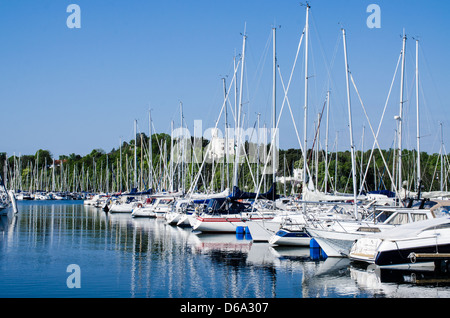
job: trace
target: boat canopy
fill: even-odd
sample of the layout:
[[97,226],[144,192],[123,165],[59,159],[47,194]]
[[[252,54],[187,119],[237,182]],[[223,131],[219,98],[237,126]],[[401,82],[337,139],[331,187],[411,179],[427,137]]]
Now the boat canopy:
[[249,199],[265,199],[274,201],[275,200],[279,198],[280,196],[276,194],[276,186],[274,183],[271,188],[270,188],[268,192],[260,194],[249,192],[244,192],[240,190],[237,186],[234,186],[231,195],[228,197],[232,200]]

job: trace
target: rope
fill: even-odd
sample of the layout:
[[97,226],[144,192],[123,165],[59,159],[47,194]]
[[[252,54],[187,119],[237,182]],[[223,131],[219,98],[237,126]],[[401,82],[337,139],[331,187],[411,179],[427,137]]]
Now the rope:
[[[375,140],[374,139],[374,144],[376,143],[380,152],[383,162],[387,168],[387,166],[388,166],[382,153],[381,148],[377,140],[379,129],[376,136],[374,132],[374,131],[369,119],[365,108],[353,78],[352,74],[350,72],[350,77],[357,94],[362,107],[367,120],[370,128]],[[394,183],[393,178],[389,170],[387,170],[387,171],[392,183]],[[398,195],[397,189],[395,189],[396,195],[400,198],[399,193]],[[365,177],[364,175],[363,184],[365,181]],[[366,171],[367,171],[369,166],[368,164]],[[384,115],[384,110],[383,112],[383,117]],[[368,162],[370,162],[370,157]],[[380,124],[381,126],[381,122],[380,120]]]

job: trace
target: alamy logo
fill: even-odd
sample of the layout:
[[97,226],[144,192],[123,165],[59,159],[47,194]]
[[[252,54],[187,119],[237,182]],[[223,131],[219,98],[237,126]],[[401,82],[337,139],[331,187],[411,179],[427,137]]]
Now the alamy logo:
[[66,23],[67,27],[71,29],[76,28],[81,28],[81,10],[79,6],[75,4],[71,4],[67,7],[66,11],[67,13],[71,13],[67,18]]
[[368,17],[366,23],[368,28],[381,28],[381,10],[379,5],[375,4],[370,4],[367,8],[366,13],[371,13]]
[[[227,157],[232,161],[239,152],[239,163],[260,163],[261,172],[269,174],[272,173],[272,160],[273,162],[272,148],[275,153],[275,162],[274,166],[278,167],[279,146],[279,136],[278,129],[260,128],[259,129],[253,128],[244,129],[240,128],[228,128],[224,131],[218,128],[208,128],[203,131],[202,120],[194,120],[194,134],[192,135],[189,129],[180,127],[173,130],[172,135],[174,142],[173,152],[172,156],[175,163],[196,163],[200,164],[204,161],[207,163],[216,163],[222,161]],[[204,148],[203,141],[208,140],[208,145]],[[274,147],[271,148],[272,139]],[[240,146],[238,152],[238,143]]]
[[81,270],[79,265],[75,264],[69,264],[66,270],[68,273],[72,273],[67,277],[66,284],[68,288],[81,288]]

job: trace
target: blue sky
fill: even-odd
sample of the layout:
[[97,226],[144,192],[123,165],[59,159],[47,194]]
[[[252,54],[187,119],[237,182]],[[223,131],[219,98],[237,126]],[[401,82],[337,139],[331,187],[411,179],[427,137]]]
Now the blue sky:
[[[244,26],[248,35],[244,92],[246,124],[253,127],[257,112],[261,113],[261,124],[271,125],[272,58],[271,47],[271,28],[277,26],[277,55],[283,81],[287,83],[302,30],[305,24],[305,7],[298,1],[276,0],[166,0],[162,1],[146,0],[117,1],[89,0],[1,0],[0,5],[0,104],[2,115],[0,150],[9,154],[33,154],[39,149],[49,149],[54,156],[73,153],[84,155],[96,147],[108,151],[119,146],[119,141],[133,139],[133,121],[137,119],[139,130],[148,134],[148,109],[152,109],[153,124],[157,132],[170,133],[170,122],[180,125],[179,102],[183,102],[185,120],[191,130],[195,120],[202,120],[204,129],[214,126],[223,102],[222,76],[231,81],[234,55],[241,53]],[[341,25],[346,29],[349,65],[374,129],[378,126],[402,45],[401,35],[404,28],[407,35],[404,118],[404,148],[415,148],[415,93],[414,88],[415,38],[420,38],[420,81],[421,150],[439,153],[439,123],[443,122],[445,143],[450,124],[447,113],[448,103],[445,95],[450,85],[448,12],[450,5],[447,1],[311,0],[309,71],[310,78],[308,132],[308,144],[312,143],[312,128],[325,100],[326,90],[331,89],[331,104],[329,129],[331,150],[338,130],[340,149],[349,149],[348,127]],[[288,95],[301,139],[303,135],[303,94],[304,49],[303,45]],[[395,117],[399,110],[400,73],[396,77],[383,124],[380,140],[382,148],[389,148],[394,141]],[[355,143],[358,150],[362,144],[362,130],[365,125],[364,149],[371,147],[373,139],[360,104],[352,87],[352,106]],[[282,149],[299,147],[287,105],[283,111],[280,129],[280,145]],[[368,4],[379,4],[381,11],[381,29],[369,29],[366,24]],[[68,5],[74,3],[81,7],[81,29],[69,29],[66,24]],[[280,109],[284,95],[278,78],[277,104]]]

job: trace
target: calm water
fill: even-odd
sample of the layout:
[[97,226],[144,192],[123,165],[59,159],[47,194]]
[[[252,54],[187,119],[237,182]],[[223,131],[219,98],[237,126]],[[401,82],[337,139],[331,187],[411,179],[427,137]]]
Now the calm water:
[[[81,201],[21,201],[19,205],[19,215],[2,217],[0,225],[0,297],[52,298],[56,297],[149,298],[338,298],[401,297],[450,297],[450,275],[422,272],[382,271],[356,267],[345,259],[313,260],[309,249],[274,248],[265,243],[254,243],[250,240],[234,235],[215,235],[195,234],[190,230],[168,225],[161,219],[134,219],[129,215],[107,214],[95,208],[84,206]],[[70,264],[78,264],[80,288],[68,288],[67,279],[73,272],[67,270]]]

